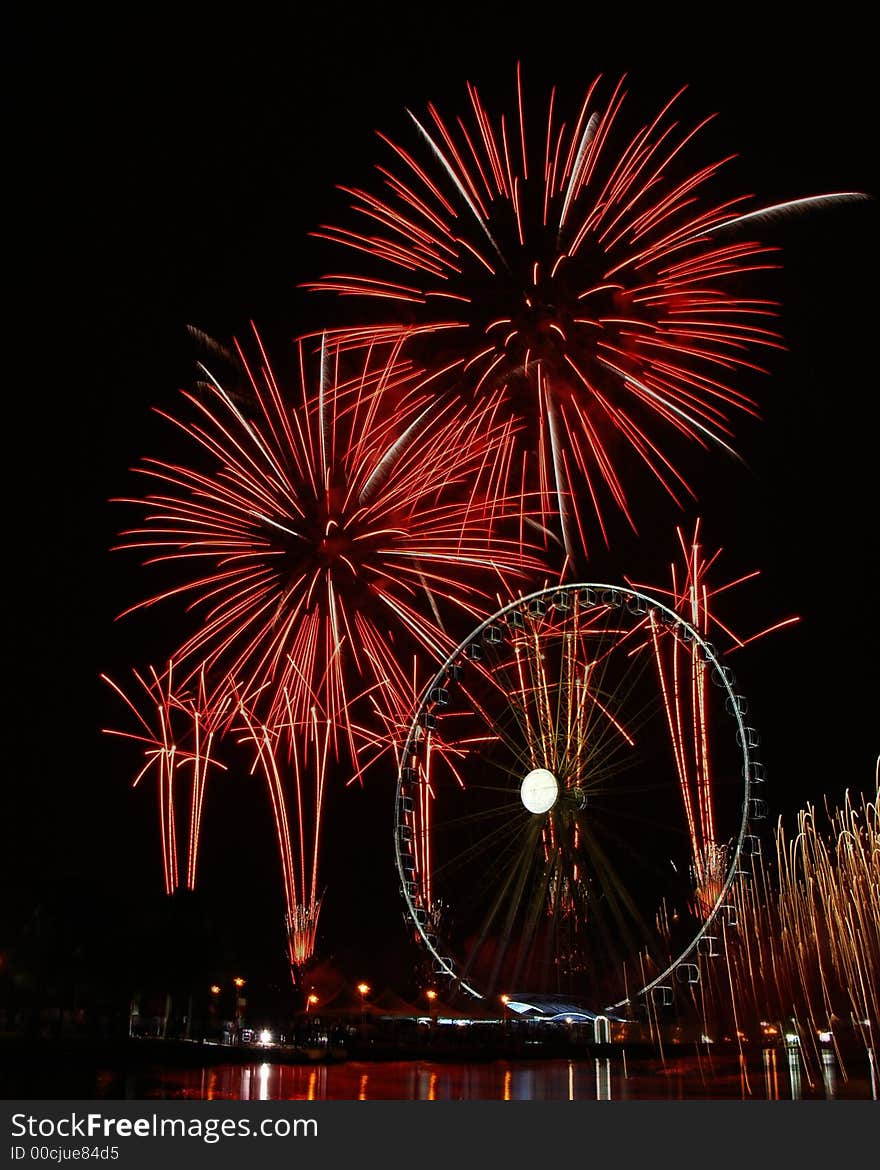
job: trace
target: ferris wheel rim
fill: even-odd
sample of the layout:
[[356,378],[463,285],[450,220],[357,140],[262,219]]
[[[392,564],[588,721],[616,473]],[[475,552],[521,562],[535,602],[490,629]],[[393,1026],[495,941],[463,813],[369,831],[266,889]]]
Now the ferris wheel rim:
[[724,882],[711,909],[688,945],[656,976],[635,992],[603,1007],[601,1012],[609,1012],[631,1005],[633,1001],[648,996],[694,955],[710,927],[720,916],[734,882],[752,817],[750,811],[753,784],[749,726],[744,721],[739,694],[733,688],[733,679],[729,669],[725,669],[716,649],[695,627],[664,601],[629,584],[587,581],[553,584],[514,598],[480,622],[445,658],[419,695],[401,752],[401,761],[398,765],[394,804],[394,838],[395,860],[401,891],[409,918],[438,967],[437,974],[454,980],[462,990],[480,1000],[488,998],[458,974],[451,959],[438,953],[416,911],[416,907],[407,889],[408,881],[404,874],[400,815],[404,761],[412,755],[420,715],[424,710],[432,692],[448,675],[449,670],[482,635],[487,628],[504,619],[507,614],[537,600],[550,596],[582,590],[611,591],[625,598],[637,598],[653,610],[665,613],[676,626],[689,631],[691,641],[700,647],[702,660],[713,669],[713,681],[722,688],[730,702],[728,710],[736,726],[737,742],[742,758],[743,788],[742,810],[736,835],[733,839]]

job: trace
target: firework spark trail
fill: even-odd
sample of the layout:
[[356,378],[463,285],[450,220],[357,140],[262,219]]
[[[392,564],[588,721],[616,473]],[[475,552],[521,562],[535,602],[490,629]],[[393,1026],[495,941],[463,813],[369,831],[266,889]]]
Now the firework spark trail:
[[259,770],[265,780],[271,803],[284,890],[290,968],[295,981],[314,953],[322,896],[319,884],[319,864],[328,763],[332,753],[332,730],[330,722],[313,706],[305,725],[297,724],[289,696],[284,694],[285,718],[270,726],[256,718],[245,697],[239,699],[241,742],[250,744],[254,753],[252,773]]
[[521,499],[502,492],[514,425],[499,414],[500,395],[490,395],[470,409],[454,401],[430,412],[410,367],[398,360],[398,348],[361,355],[353,374],[342,375],[339,355],[321,351],[320,387],[311,387],[304,347],[299,346],[299,400],[287,401],[260,346],[258,369],[252,369],[239,346],[239,356],[249,379],[250,401],[235,400],[214,380],[202,396],[183,394],[195,416],[185,421],[166,415],[206,455],[210,470],[148,458],[138,470],[161,487],[136,503],[148,508],[144,526],[126,531],[121,547],[147,550],[150,563],[168,561],[180,574],[178,582],[132,609],[183,596],[201,616],[198,627],[175,653],[175,661],[193,672],[204,666],[215,683],[215,694],[228,693],[230,682],[257,700],[259,717],[270,727],[291,705],[296,723],[305,724],[314,697],[333,728],[334,752],[341,734],[353,761],[357,755],[350,705],[357,695],[397,677],[401,639],[437,658],[453,644],[445,629],[425,613],[425,593],[435,613],[477,615],[484,593],[473,581],[492,576],[503,585],[539,567],[512,523],[509,536],[505,524],[519,512]]
[[[714,904],[725,865],[725,843],[717,839],[713,793],[712,752],[708,697],[709,669],[696,642],[683,640],[679,632],[666,629],[653,613],[645,619],[650,631],[650,647],[654,655],[687,823],[691,837],[698,898],[710,905]],[[705,554],[700,535],[701,521],[696,521],[692,538],[686,538],[681,528],[676,529],[685,571],[671,563],[671,590],[630,582],[634,588],[643,588],[660,597],[706,641],[719,632],[732,643],[732,649],[739,649],[768,634],[799,621],[797,617],[788,618],[744,639],[721,620],[715,602],[720,595],[758,575],[753,572],[722,584],[710,584],[711,575],[723,551],[719,549],[710,556]]]
[[750,222],[769,223],[799,215],[803,211],[823,208],[833,204],[844,203],[863,202],[871,198],[864,192],[835,192],[800,198],[771,205],[730,219],[715,226],[712,230],[718,232]]
[[161,675],[151,666],[147,677],[133,670],[139,688],[137,702],[106,674],[100,676],[116,693],[134,716],[139,728],[137,732],[105,729],[105,733],[132,740],[143,745],[144,763],[133,782],[133,788],[152,770],[156,774],[161,846],[165,890],[169,895],[180,888],[178,812],[179,797],[175,781],[184,769],[191,769],[188,827],[184,885],[190,890],[195,889],[205,792],[211,767],[226,768],[214,757],[215,739],[226,718],[228,701],[209,703],[203,670],[194,678],[195,687],[174,683],[174,663],[170,662]]
[[[531,482],[552,485],[555,512],[569,557],[579,555],[586,528],[582,486],[607,544],[602,493],[636,526],[619,468],[625,448],[676,498],[692,491],[651,429],[731,452],[731,417],[736,412],[756,413],[755,403],[733,385],[737,373],[760,369],[749,352],[779,346],[778,334],[767,325],[775,310],[773,302],[742,295],[739,278],[770,266],[770,248],[738,236],[752,221],[784,214],[780,208],[746,211],[743,197],[717,197],[710,190],[727,158],[691,169],[685,160],[707,119],[689,130],[674,115],[679,93],[634,133],[624,129],[624,80],[600,101],[598,79],[590,86],[576,120],[562,121],[553,89],[542,134],[529,134],[519,68],[514,130],[505,115],[493,119],[473,85],[468,86],[470,116],[449,121],[430,104],[426,120],[411,116],[418,138],[412,150],[379,135],[395,162],[378,168],[384,190],[345,187],[357,220],[353,227],[323,225],[315,234],[359,257],[362,267],[329,274],[305,287],[338,293],[374,307],[376,321],[330,331],[331,340],[344,348],[402,339],[423,368],[420,384],[437,394],[482,395],[506,386],[508,409],[531,420],[537,449]],[[786,205],[789,211],[849,197],[830,195]]]
[[198,684],[196,692],[183,700],[183,704],[192,721],[194,741],[192,761],[193,772],[189,829],[189,844],[187,858],[187,889],[195,890],[203,813],[209,766],[218,762],[214,758],[215,742],[222,733],[228,719],[232,696],[221,696],[213,702],[209,700],[204,668],[198,673]]

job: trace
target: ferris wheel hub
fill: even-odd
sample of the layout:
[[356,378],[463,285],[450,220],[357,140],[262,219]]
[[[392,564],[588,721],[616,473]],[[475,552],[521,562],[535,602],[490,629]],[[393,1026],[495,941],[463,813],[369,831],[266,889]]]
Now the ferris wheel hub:
[[556,803],[559,793],[559,787],[557,779],[548,769],[538,768],[530,771],[523,779],[520,792],[522,802],[527,811],[534,814],[542,814],[548,812]]

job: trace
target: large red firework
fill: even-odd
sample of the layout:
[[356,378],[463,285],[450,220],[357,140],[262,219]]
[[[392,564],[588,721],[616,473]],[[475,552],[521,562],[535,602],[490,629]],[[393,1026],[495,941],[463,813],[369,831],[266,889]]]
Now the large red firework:
[[[526,550],[520,494],[506,496],[514,422],[499,415],[500,396],[488,396],[473,408],[452,401],[438,410],[393,346],[347,359],[320,350],[313,379],[304,345],[298,348],[299,384],[294,399],[282,392],[257,336],[258,367],[237,347],[243,378],[225,387],[210,375],[199,393],[184,393],[192,417],[170,419],[194,442],[197,458],[188,466],[150,458],[138,469],[160,488],[135,502],[148,509],[144,526],[126,531],[123,547],[149,550],[149,560],[173,563],[175,582],[140,605],[182,596],[198,621],[172,657],[180,687],[157,677],[142,683],[158,727],[138,713],[148,764],[157,763],[167,892],[178,886],[174,783],[182,762],[195,764],[187,885],[193,885],[206,769],[198,753],[181,755],[170,729],[170,712],[191,708],[177,694],[198,678],[199,712],[212,713],[211,729],[237,727],[269,794],[282,872],[290,962],[294,981],[313,953],[321,901],[319,862],[325,789],[330,761],[345,754],[353,777],[390,745],[380,726],[370,730],[370,715],[379,710],[388,725],[400,722],[412,688],[407,672],[414,655],[442,656],[456,640],[445,628],[459,610],[470,624],[492,585],[505,587],[540,565]],[[367,718],[358,723],[358,699]],[[352,369],[343,377],[340,360]]]
[[351,713],[354,698],[379,686],[394,695],[405,681],[402,664],[416,647],[436,656],[453,644],[442,625],[459,610],[471,617],[478,613],[485,583],[534,570],[539,563],[524,550],[519,498],[506,496],[513,421],[499,418],[499,395],[488,395],[473,410],[453,401],[437,411],[414,386],[415,374],[391,352],[361,354],[354,375],[344,377],[322,348],[316,380],[312,380],[304,347],[299,347],[299,386],[295,402],[284,395],[260,345],[256,370],[238,348],[248,385],[234,394],[212,379],[202,394],[184,393],[195,415],[187,421],[170,417],[201,450],[202,459],[186,466],[148,458],[138,470],[160,487],[138,502],[148,508],[145,525],[126,532],[123,547],[149,550],[150,560],[174,562],[176,582],[140,605],[183,596],[198,618],[195,629],[172,656],[180,669],[207,669],[217,695],[235,686],[256,718],[269,727],[281,719],[306,727],[315,705],[334,730],[343,729],[353,761],[357,758],[358,739]]
[[675,97],[633,134],[622,129],[623,81],[600,101],[597,78],[574,119],[562,120],[553,90],[540,134],[530,132],[518,73],[516,113],[494,119],[469,85],[470,116],[450,121],[429,104],[427,119],[412,117],[418,141],[406,148],[380,135],[396,159],[392,166],[379,166],[384,191],[346,188],[360,221],[352,227],[323,226],[316,234],[362,256],[361,267],[329,274],[306,287],[331,290],[371,306],[371,320],[332,333],[343,346],[409,338],[408,351],[423,368],[423,385],[467,397],[505,390],[509,409],[530,421],[522,441],[548,513],[558,515],[569,556],[586,549],[587,513],[594,514],[608,542],[603,508],[611,498],[635,528],[622,470],[625,452],[639,457],[674,499],[692,492],[667,449],[671,433],[731,452],[731,415],[757,407],[732,381],[737,372],[758,367],[750,355],[754,347],[778,346],[773,302],[743,294],[740,277],[768,266],[768,249],[729,229],[775,209],[743,214],[743,198],[713,198],[709,188],[724,159],[694,167],[685,161],[701,124],[685,129],[674,116]]

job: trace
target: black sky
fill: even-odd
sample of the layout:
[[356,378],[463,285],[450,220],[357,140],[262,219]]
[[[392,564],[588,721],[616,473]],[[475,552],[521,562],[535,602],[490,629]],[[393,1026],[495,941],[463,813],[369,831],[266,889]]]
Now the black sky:
[[[131,491],[130,465],[163,449],[169,435],[148,408],[171,405],[194,368],[188,322],[224,338],[256,320],[277,356],[296,333],[321,325],[333,306],[298,291],[297,283],[321,273],[326,255],[306,233],[342,206],[333,184],[370,181],[379,130],[400,131],[404,107],[460,109],[466,80],[476,80],[488,103],[510,103],[516,61],[521,58],[528,91],[543,96],[554,81],[573,104],[596,72],[630,74],[633,101],[649,112],[687,82],[686,112],[718,111],[706,148],[739,153],[727,181],[766,202],[837,189],[873,190],[871,102],[875,67],[867,33],[851,23],[768,25],[761,7],[726,20],[674,6],[646,21],[633,8],[602,18],[591,7],[445,4],[429,11],[377,3],[356,11],[333,2],[261,20],[247,8],[232,21],[161,19],[152,9],[101,20],[77,10],[21,22],[7,43],[9,98],[7,251],[13,255],[6,405],[9,632],[4,909],[11,939],[37,908],[70,934],[112,934],[125,915],[130,938],[155,910],[160,873],[153,804],[147,793],[128,793],[125,756],[98,733],[117,714],[97,675],[158,659],[169,647],[162,613],[114,624],[114,616],[149,588],[131,557],[107,552],[124,518],[108,498]],[[703,468],[701,508],[709,541],[724,545],[730,572],[764,569],[733,615],[744,632],[794,612],[804,624],[759,646],[738,669],[763,734],[776,814],[871,783],[877,746],[876,258],[872,207],[836,208],[774,229],[768,241],[783,246],[784,271],[767,286],[781,301],[788,352],[773,360],[773,376],[758,384],[765,420],[740,431],[748,467]],[[205,903],[221,934],[256,963],[277,952],[278,890],[262,795],[229,780],[208,812]],[[323,948],[339,953],[396,938],[400,918],[392,894],[389,787],[337,795],[327,857],[332,889]],[[637,543],[626,539],[597,562],[609,572],[663,577],[676,516],[660,507]],[[360,909],[349,915],[344,890],[358,891]]]

